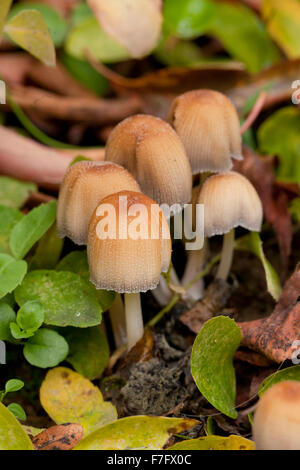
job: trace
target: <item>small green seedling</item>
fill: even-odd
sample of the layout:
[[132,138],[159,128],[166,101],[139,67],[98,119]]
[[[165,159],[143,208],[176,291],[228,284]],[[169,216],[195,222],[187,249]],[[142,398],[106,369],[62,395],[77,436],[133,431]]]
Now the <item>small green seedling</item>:
[[[20,390],[24,387],[24,382],[18,379],[11,379],[6,382],[4,390],[0,390],[0,402],[3,402],[4,399],[8,393],[16,392]],[[22,420],[26,420],[26,414],[24,410],[19,404],[15,403],[10,403],[7,407],[9,410],[17,419]]]

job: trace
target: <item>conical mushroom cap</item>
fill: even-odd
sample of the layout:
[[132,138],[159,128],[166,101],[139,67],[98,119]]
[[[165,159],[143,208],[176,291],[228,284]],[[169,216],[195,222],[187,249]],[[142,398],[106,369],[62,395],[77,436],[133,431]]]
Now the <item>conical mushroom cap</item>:
[[283,381],[272,386],[263,394],[258,403],[254,416],[253,431],[253,435],[257,450],[300,450],[300,383],[297,381]]
[[237,112],[230,100],[224,94],[211,90],[194,90],[186,93],[176,98],[171,106],[170,115],[170,122],[180,137],[183,143],[190,161],[193,174],[204,172],[224,172],[232,169],[232,159],[242,159],[240,124]]
[[161,272],[167,272],[171,257],[171,239],[168,225],[164,215],[159,206],[152,200],[141,193],[123,191],[103,199],[93,214],[89,227],[87,248],[91,279],[95,286],[100,289],[113,290],[120,293],[137,293],[153,289],[157,286]]
[[126,119],[116,126],[111,133],[106,146],[106,160],[115,162],[127,168],[137,180],[143,192],[159,204],[164,203],[170,205],[177,204],[181,206],[190,201],[192,189],[192,177],[190,165],[182,143],[176,133],[169,124],[158,118],[147,115],[136,115]]
[[236,172],[228,172],[228,173],[213,175],[206,180],[199,195],[198,204],[204,204],[204,220],[205,236],[210,237],[216,235],[221,235],[228,232],[235,227],[240,226],[252,231],[260,231],[263,217],[263,211],[261,201],[255,189],[248,179]]
[[105,162],[97,162],[81,161],[71,166],[68,170],[61,185],[58,202],[57,222],[59,237],[67,236],[79,245],[86,244],[88,227],[93,212],[101,200],[108,195],[125,189],[135,191],[140,191],[138,184],[130,173],[125,169],[115,163]]

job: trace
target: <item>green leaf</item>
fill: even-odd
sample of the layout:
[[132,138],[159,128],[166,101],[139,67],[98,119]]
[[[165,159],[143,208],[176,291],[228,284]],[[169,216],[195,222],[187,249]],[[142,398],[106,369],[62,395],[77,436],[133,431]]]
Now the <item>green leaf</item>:
[[54,367],[64,360],[67,357],[69,349],[66,340],[59,334],[55,331],[43,328],[37,331],[34,336],[29,339],[25,345],[23,351],[25,358],[31,365],[42,368]]
[[67,23],[61,15],[55,10],[48,5],[42,3],[34,2],[25,3],[14,5],[9,14],[9,19],[17,14],[22,11],[29,10],[35,10],[39,12],[42,16],[45,22],[50,33],[52,39],[56,47],[60,47],[63,43],[65,37],[67,33],[68,27]]
[[0,229],[0,252],[4,253],[11,254],[9,246],[9,241],[10,235],[12,228],[23,218],[23,214],[19,211],[10,207],[7,207],[0,205],[0,218],[1,222]]
[[63,247],[64,239],[59,238],[57,234],[57,226],[55,222],[49,229],[42,237],[39,241],[34,255],[30,262],[29,270],[44,269],[53,269],[57,264],[61,254]]
[[96,19],[97,18],[89,18],[84,20],[79,24],[73,27],[68,34],[65,44],[65,49],[67,53],[79,59],[84,59],[84,54],[85,50],[89,50],[92,55],[97,59],[105,63],[112,63],[122,61],[128,59],[130,55],[126,48],[117,43],[117,42],[106,34],[100,27]]
[[34,335],[34,331],[26,331],[26,332],[22,330],[21,329],[15,322],[11,322],[13,323],[10,323],[10,330],[11,334],[14,339],[18,340],[26,338],[26,339],[31,337]]
[[35,10],[23,10],[7,22],[4,29],[5,33],[17,44],[48,66],[55,66],[56,59],[55,58],[55,48],[46,24],[41,13]]
[[15,321],[16,316],[14,311],[11,307],[10,305],[1,302],[0,305],[0,340],[5,341],[11,341],[12,337],[10,331],[10,323]]
[[219,39],[222,43],[227,51],[235,58],[244,63],[248,70],[252,73],[258,72],[262,69],[272,65],[279,60],[279,55],[268,34],[257,15],[250,9],[241,5],[234,5],[222,2],[215,5],[216,11],[213,23],[208,32]]
[[255,445],[253,441],[244,438],[239,436],[233,435],[226,437],[211,435],[212,436],[203,437],[196,439],[186,440],[178,443],[168,448],[167,450],[227,450],[255,450]]
[[124,418],[104,426],[83,439],[73,450],[155,450],[162,449],[172,435],[191,428],[195,426],[198,422],[191,419],[139,416],[133,416]]
[[294,365],[296,366],[292,366],[285,369],[279,370],[267,377],[261,384],[259,388],[258,393],[259,397],[261,397],[266,390],[277,383],[284,381],[290,381],[288,380],[296,381],[300,381],[300,365]]
[[81,330],[74,328],[70,329],[65,336],[69,344],[70,352],[67,361],[73,366],[76,371],[88,379],[93,380],[101,376],[109,361],[109,348],[108,343],[105,337],[98,327],[88,328]]
[[32,443],[28,436],[25,432],[20,424],[11,412],[0,402],[0,450],[33,450],[34,448]]
[[186,39],[194,38],[202,34],[205,34],[212,22],[214,16],[215,10],[213,3],[208,0],[165,0],[164,3],[163,13],[164,19],[164,29],[173,34]]
[[96,294],[101,307],[103,312],[104,311],[108,310],[114,302],[116,294],[112,291],[100,290],[95,289],[93,285],[90,281],[90,275],[87,257],[86,251],[75,251],[70,253],[61,260],[57,267],[57,271],[70,271],[79,274],[85,279],[94,290]]
[[294,220],[299,223],[300,221],[300,198],[297,198],[293,199],[290,205],[290,212]]
[[27,263],[24,261],[17,261],[9,255],[5,254],[0,254],[0,299],[7,294],[11,292],[22,282],[27,270]]
[[258,139],[259,147],[261,152],[266,154],[279,156],[279,165],[277,171],[277,178],[283,181],[300,183],[300,111],[298,107],[294,106],[290,106],[281,109],[273,113],[260,127],[258,131]]
[[42,204],[32,210],[17,223],[12,230],[10,238],[10,248],[14,256],[18,259],[22,259],[32,247],[45,233],[55,221],[57,205],[56,201],[52,201],[46,204]]
[[7,406],[7,407],[10,412],[19,420],[25,421],[27,419],[26,414],[24,410],[19,404],[15,403],[12,403]]
[[5,385],[5,393],[14,392],[21,390],[24,386],[24,382],[18,379],[11,379],[7,381]]
[[63,367],[58,367],[48,372],[42,384],[40,391],[40,400],[43,407],[56,424],[63,424],[69,422],[77,423],[81,424],[84,430],[84,436],[103,426],[116,420],[117,414],[115,407],[110,403],[104,401],[100,390],[87,379],[67,368]]
[[0,176],[0,204],[6,206],[11,207],[17,209],[21,207],[24,203],[28,197],[30,192],[37,190],[37,186],[33,183],[22,182],[13,178],[6,176]]
[[237,412],[235,408],[236,383],[233,365],[233,356],[239,345],[242,337],[240,329],[232,319],[222,316],[218,316],[206,322],[200,331],[194,343],[191,358],[191,372],[196,384],[200,391],[204,396],[215,408],[231,418],[237,418]]
[[41,303],[36,301],[28,301],[18,311],[16,319],[16,323],[12,323],[10,326],[12,336],[16,339],[27,338],[32,337],[37,329],[43,324],[44,318],[44,309]]
[[79,24],[84,20],[88,19],[94,16],[92,11],[89,6],[84,2],[86,1],[83,1],[75,5],[72,9],[71,16],[71,22],[72,26],[78,25]]
[[12,0],[1,0],[0,20],[0,41],[2,35],[3,29],[10,7],[12,3]]
[[265,271],[267,286],[269,292],[275,300],[278,300],[282,290],[279,278],[275,270],[265,256],[263,249],[262,243],[258,232],[251,232],[250,234],[237,240],[234,247],[238,250],[249,251],[256,255],[260,260],[262,264]]
[[105,95],[109,89],[109,83],[107,79],[96,71],[87,61],[81,60],[71,56],[71,55],[64,53],[60,55],[60,60],[62,63],[73,77],[82,84],[88,89],[94,93],[101,96]]
[[194,42],[190,41],[182,40],[178,39],[171,35],[166,41],[161,42],[154,52],[155,57],[162,63],[171,67],[175,66],[181,66],[185,67],[198,65],[200,63],[204,63],[205,58],[200,49]]
[[62,326],[74,326],[83,328],[100,324],[101,320],[101,311],[95,291],[92,286],[83,279],[80,275],[69,272],[58,272],[50,270],[37,270],[29,273],[24,280],[22,284],[15,292],[15,298],[20,307],[29,300],[37,300],[44,306],[45,312],[45,318],[44,322],[49,325]]
[[266,23],[269,34],[279,45],[290,59],[295,59],[300,57],[300,5],[299,0],[264,0],[263,3],[262,13]]

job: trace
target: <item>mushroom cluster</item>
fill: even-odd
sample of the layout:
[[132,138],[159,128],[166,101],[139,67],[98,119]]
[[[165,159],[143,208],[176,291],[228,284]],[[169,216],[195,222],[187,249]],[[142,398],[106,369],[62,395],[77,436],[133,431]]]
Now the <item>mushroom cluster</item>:
[[[181,213],[188,203],[204,205],[204,218],[203,235],[207,238],[216,235],[224,235],[223,249],[217,277],[226,280],[230,270],[234,244],[234,227],[241,226],[249,230],[259,231],[262,221],[262,206],[255,189],[245,177],[231,170],[233,165],[232,160],[242,158],[240,127],[237,112],[228,98],[219,92],[208,90],[198,90],[186,93],[176,98],[171,107],[169,124],[159,118],[148,115],[135,115],[124,120],[113,129],[107,142],[104,162],[81,161],[71,166],[67,172],[60,189],[58,205],[58,232],[61,237],[67,236],[79,245],[87,245],[87,249],[91,280],[97,288],[115,291],[118,296],[110,311],[111,321],[117,347],[127,343],[129,349],[143,336],[143,320],[139,293],[151,290],[161,304],[166,304],[170,291],[160,273],[169,271],[173,284],[181,284],[171,264],[170,218]],[[205,252],[203,248],[188,252],[185,272],[181,282],[185,285],[200,271],[205,259]],[[190,299],[196,300],[202,296],[203,286],[199,281],[190,289]],[[193,188],[193,175],[200,175],[200,186]]]

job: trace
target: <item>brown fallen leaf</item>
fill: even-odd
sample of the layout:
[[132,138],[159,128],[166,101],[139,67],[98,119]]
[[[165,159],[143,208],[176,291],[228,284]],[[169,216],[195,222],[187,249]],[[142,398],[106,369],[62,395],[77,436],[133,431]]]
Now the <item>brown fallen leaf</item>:
[[76,446],[79,443],[83,436],[83,427],[79,424],[71,424],[67,423],[61,425],[53,426],[47,429],[34,437],[32,441],[36,450],[70,450]]
[[190,309],[185,311],[178,319],[193,332],[198,334],[204,323],[211,318],[225,306],[232,292],[232,286],[220,279],[215,279],[208,287],[203,298],[199,301]]
[[253,183],[262,201],[265,217],[274,227],[277,233],[281,253],[283,273],[286,272],[288,260],[291,252],[292,232],[292,226],[291,217],[288,209],[289,205],[290,195],[275,181],[274,166],[274,161],[273,157],[261,157],[253,151],[248,148],[244,147],[243,151],[244,161],[235,162],[234,169],[243,174]]
[[277,363],[292,359],[292,355],[295,350],[295,346],[293,342],[300,339],[300,304],[299,300],[300,288],[300,266],[298,266],[290,279],[286,282],[285,286],[273,313],[269,317],[253,321],[240,323],[239,324],[243,334],[242,345],[247,347],[264,355],[270,360]]

